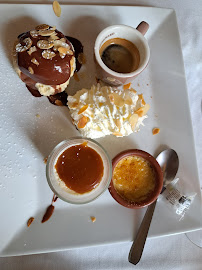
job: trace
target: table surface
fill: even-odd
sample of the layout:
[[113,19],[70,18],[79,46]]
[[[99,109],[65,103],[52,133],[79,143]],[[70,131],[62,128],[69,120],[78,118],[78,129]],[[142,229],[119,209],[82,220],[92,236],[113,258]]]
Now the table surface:
[[[169,8],[175,9],[177,17],[180,35],[188,89],[189,100],[194,134],[196,152],[200,182],[202,187],[202,167],[198,165],[202,164],[202,138],[200,132],[202,129],[202,53],[201,47],[202,41],[202,33],[201,29],[202,21],[202,4],[201,0],[189,1],[191,0],[180,0],[176,1],[168,0],[161,1],[155,0],[144,0],[140,1],[130,0],[107,0],[97,1],[99,0],[83,1],[79,0],[69,1],[61,0],[60,3],[79,4],[99,4],[130,5],[149,6]],[[124,243],[111,245],[72,250],[54,253],[7,258],[0,258],[0,270],[23,269],[41,269],[45,270],[60,269],[76,270],[83,269],[132,269],[134,266],[128,263],[128,253],[132,243]],[[172,236],[147,240],[141,262],[134,268],[139,269],[193,269],[201,269],[202,259],[202,250],[191,243],[184,234],[180,235]],[[15,0],[10,0],[4,1],[0,0],[0,3],[30,3],[28,0],[21,1]],[[53,1],[30,1],[33,3],[50,3]]]

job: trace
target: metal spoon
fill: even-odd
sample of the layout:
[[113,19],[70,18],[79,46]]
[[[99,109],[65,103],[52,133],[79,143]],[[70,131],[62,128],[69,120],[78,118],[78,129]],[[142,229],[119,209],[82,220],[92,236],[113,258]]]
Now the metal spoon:
[[[134,241],[130,250],[129,256],[128,258],[129,262],[135,265],[140,261],[143,251],[146,240],[148,233],[155,208],[157,200],[150,205],[149,205],[142,222],[139,229],[136,237]],[[177,153],[172,149],[168,149],[161,152],[156,159],[158,162],[162,170],[164,179],[163,180],[163,185],[164,185],[162,190],[161,193],[165,190],[166,185],[170,183],[175,177],[178,170],[179,165],[179,161]]]

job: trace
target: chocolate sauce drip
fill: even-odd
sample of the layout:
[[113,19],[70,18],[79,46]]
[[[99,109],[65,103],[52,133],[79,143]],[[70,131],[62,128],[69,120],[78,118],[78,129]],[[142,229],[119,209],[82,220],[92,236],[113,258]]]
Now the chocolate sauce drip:
[[51,103],[55,105],[62,106],[67,106],[67,96],[68,96],[66,92],[62,92],[54,95],[49,96],[48,98],[50,102]]
[[34,97],[41,97],[42,96],[37,89],[34,89],[34,88],[27,85],[26,86],[27,88]]
[[65,37],[71,42],[73,46],[75,51],[76,65],[76,70],[74,71],[78,72],[80,69],[82,65],[78,60],[78,55],[81,53],[83,53],[83,46],[81,42],[78,39],[68,36]]

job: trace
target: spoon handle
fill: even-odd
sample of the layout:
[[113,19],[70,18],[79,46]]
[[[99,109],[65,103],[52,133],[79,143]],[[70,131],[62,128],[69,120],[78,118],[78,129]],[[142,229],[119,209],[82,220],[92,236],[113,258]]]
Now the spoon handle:
[[143,251],[146,240],[150,226],[151,221],[152,219],[156,204],[157,200],[150,205],[149,205],[145,215],[139,229],[136,237],[131,247],[128,259],[130,263],[134,264],[135,265],[140,261]]

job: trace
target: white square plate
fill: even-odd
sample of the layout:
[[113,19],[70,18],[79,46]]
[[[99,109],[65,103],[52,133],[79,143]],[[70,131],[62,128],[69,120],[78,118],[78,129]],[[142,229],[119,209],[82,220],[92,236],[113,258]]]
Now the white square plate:
[[[151,59],[148,67],[135,81],[133,86],[139,93],[143,93],[146,101],[151,105],[148,118],[139,133],[123,138],[117,138],[110,136],[98,140],[106,149],[112,158],[120,151],[130,148],[138,148],[149,152],[155,155],[166,147],[174,148],[179,155],[180,163],[178,174],[183,189],[188,191],[197,193],[193,204],[183,220],[179,222],[179,218],[160,202],[157,206],[149,234],[150,237],[169,235],[197,229],[200,227],[200,192],[193,137],[181,48],[175,14],[173,10],[141,7],[105,6],[62,6],[62,17],[58,18],[54,15],[51,5],[1,4],[0,9],[0,34],[1,38],[0,49],[0,81],[1,89],[0,108],[1,112],[0,123],[1,138],[0,143],[1,168],[0,175],[0,218],[1,222],[0,239],[0,255],[4,256],[46,252],[78,247],[132,240],[136,233],[145,210],[133,210],[124,208],[115,202],[107,191],[97,200],[86,205],[78,206],[68,204],[59,200],[55,204],[55,211],[52,217],[48,222],[41,224],[42,217],[52,198],[52,193],[46,181],[44,158],[48,156],[53,147],[61,141],[72,136],[79,136],[78,132],[72,124],[66,107],[59,107],[51,105],[46,98],[36,98],[32,96],[14,72],[11,62],[11,50],[18,34],[34,28],[35,25],[43,23],[54,25],[65,34],[78,38],[83,44],[87,62],[79,73],[80,82],[72,81],[69,87],[69,94],[83,87],[87,88],[96,83],[95,79],[93,57],[93,47],[96,36],[105,27],[115,24],[124,24],[136,27],[143,19],[151,25],[146,35],[151,49]],[[26,223],[30,216],[36,217],[33,223],[28,229]],[[160,132],[157,136],[152,135],[152,127],[160,127]],[[97,220],[94,224],[90,220],[90,216],[95,216]]]

